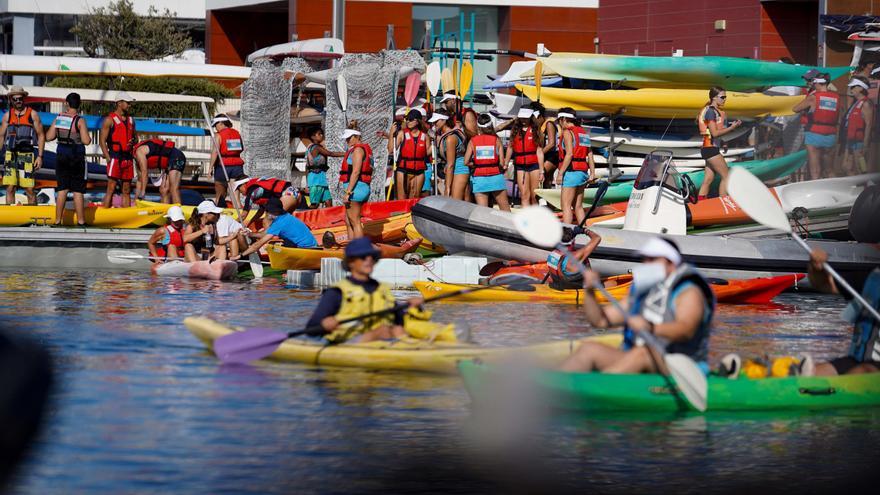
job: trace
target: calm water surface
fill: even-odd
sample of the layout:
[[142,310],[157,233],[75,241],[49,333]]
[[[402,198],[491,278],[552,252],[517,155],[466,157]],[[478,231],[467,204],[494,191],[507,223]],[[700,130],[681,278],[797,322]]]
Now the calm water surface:
[[[522,425],[486,422],[471,411],[469,399],[457,377],[350,370],[322,370],[299,365],[263,362],[250,367],[223,367],[182,327],[182,317],[201,314],[236,324],[294,328],[306,321],[319,293],[291,290],[277,280],[231,283],[159,280],[138,274],[0,271],[0,323],[37,339],[54,354],[59,378],[44,434],[13,485],[13,493],[175,493],[518,492],[690,492],[708,484],[718,491],[768,488],[768,482],[790,491],[830,490],[867,477],[880,459],[880,411],[680,417],[641,414],[594,417],[556,416],[531,425],[531,435],[518,435]],[[845,353],[851,330],[837,318],[843,302],[833,296],[787,293],[768,306],[722,306],[712,340],[712,364],[734,349],[744,356],[792,354],[808,350],[821,359]],[[589,330],[575,306],[535,304],[437,304],[435,319],[469,325],[476,341],[488,345],[506,345],[586,334]]]

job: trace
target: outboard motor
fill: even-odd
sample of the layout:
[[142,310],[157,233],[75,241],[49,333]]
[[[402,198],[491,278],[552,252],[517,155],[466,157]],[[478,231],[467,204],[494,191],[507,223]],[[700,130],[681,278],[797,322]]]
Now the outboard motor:
[[686,235],[687,217],[686,200],[696,201],[696,190],[689,177],[680,175],[672,162],[673,152],[666,150],[657,150],[647,154],[636,180],[628,203],[623,229],[673,235]]

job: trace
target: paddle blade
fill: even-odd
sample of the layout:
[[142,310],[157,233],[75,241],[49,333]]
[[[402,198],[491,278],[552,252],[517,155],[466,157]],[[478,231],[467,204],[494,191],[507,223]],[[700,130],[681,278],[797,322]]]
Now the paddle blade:
[[441,71],[439,61],[433,61],[427,66],[426,73],[426,84],[430,94],[437,96],[441,83]]
[[460,79],[459,76],[458,59],[454,59],[452,65],[452,70],[451,68],[452,78],[453,82],[452,87],[455,91],[457,95],[461,96],[461,92],[459,84]]
[[337,79],[336,84],[337,94],[340,108],[344,113],[347,109],[348,94],[347,87],[347,82],[344,75],[340,74]]
[[254,278],[262,278],[264,270],[259,254],[255,252],[250,254],[249,257],[250,268],[251,268]]
[[539,103],[540,101],[541,91],[543,71],[543,64],[540,60],[536,62],[534,70],[534,74],[536,93],[536,98]]
[[664,356],[665,363],[678,388],[691,405],[700,412],[704,412],[707,408],[708,384],[705,374],[703,372],[692,359],[685,355],[681,354],[668,354]]
[[449,67],[447,67],[442,70],[441,77],[441,83],[443,92],[446,93],[454,88],[454,80],[453,75]]
[[514,214],[513,222],[516,229],[526,240],[535,245],[547,248],[553,248],[561,242],[562,238],[562,224],[552,212],[543,206],[533,205],[521,209],[518,213]]
[[246,363],[264,358],[274,352],[283,341],[287,339],[287,334],[266,328],[252,328],[240,332],[236,332],[222,336],[213,342],[214,354],[225,363]]
[[465,99],[470,91],[472,85],[473,75],[473,67],[469,61],[465,61],[462,66],[459,85],[460,93],[462,99]]
[[728,179],[728,193],[741,208],[747,214],[755,221],[767,227],[788,233],[792,232],[789,220],[776,199],[768,188],[754,175],[743,167],[731,167]]
[[408,108],[411,107],[417,96],[421,82],[421,75],[417,72],[413,72],[406,78],[404,96]]

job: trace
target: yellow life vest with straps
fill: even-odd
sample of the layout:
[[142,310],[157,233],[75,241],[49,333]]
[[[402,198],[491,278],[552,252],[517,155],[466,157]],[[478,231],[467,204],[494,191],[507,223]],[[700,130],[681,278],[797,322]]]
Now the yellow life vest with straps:
[[[346,278],[333,285],[342,292],[342,302],[335,318],[340,321],[393,307],[395,303],[395,299],[388,285],[380,283],[375,291],[369,293],[360,285],[354,283]],[[332,342],[342,342],[386,324],[394,324],[394,313],[388,313],[381,316],[372,317],[342,325],[326,336]]]

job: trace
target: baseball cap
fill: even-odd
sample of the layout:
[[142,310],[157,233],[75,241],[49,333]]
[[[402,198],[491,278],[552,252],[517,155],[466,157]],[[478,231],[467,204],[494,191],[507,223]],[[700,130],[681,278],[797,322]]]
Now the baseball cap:
[[165,217],[170,219],[172,221],[181,221],[185,220],[185,216],[180,206],[175,205],[169,208]]
[[652,237],[638,252],[641,257],[654,258],[665,258],[677,266],[681,264],[682,260],[681,255],[677,248],[673,246],[671,242],[659,237]]
[[355,135],[359,136],[362,134],[358,131],[353,129],[345,129],[340,137],[344,140],[346,140]]
[[205,200],[197,206],[197,212],[200,214],[212,213],[221,214],[223,211],[223,209],[217,206],[214,202],[209,200]]

